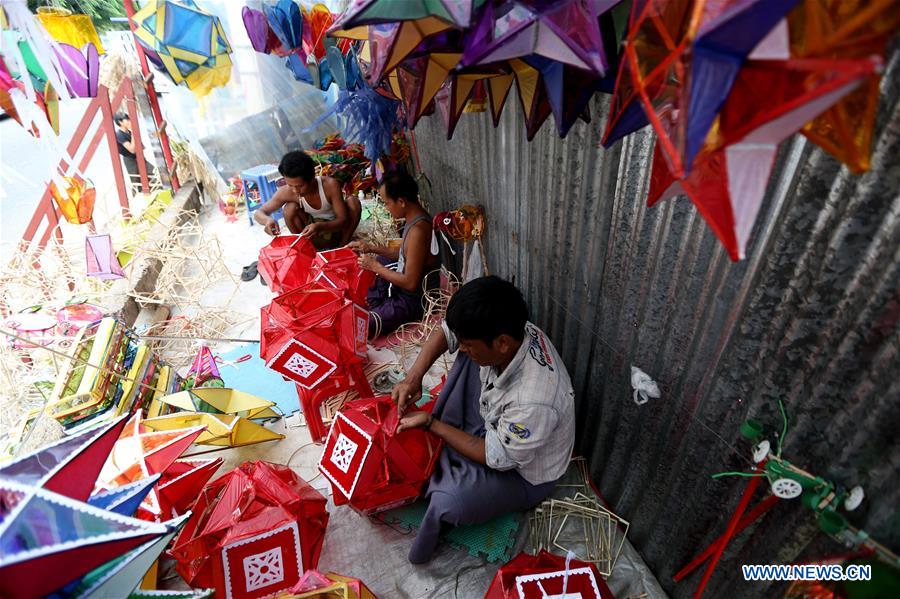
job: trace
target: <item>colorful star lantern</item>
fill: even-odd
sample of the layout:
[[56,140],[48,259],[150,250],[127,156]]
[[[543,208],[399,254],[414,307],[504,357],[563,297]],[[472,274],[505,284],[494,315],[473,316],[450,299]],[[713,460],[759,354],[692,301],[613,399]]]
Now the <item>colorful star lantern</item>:
[[128,416],[123,416],[106,425],[90,429],[61,439],[36,451],[12,461],[0,468],[0,478],[12,479],[20,483],[41,488],[51,492],[57,493],[78,501],[86,501],[91,495],[95,481],[99,475],[107,458],[126,426]]
[[540,599],[548,597],[579,597],[583,599],[612,599],[614,596],[593,564],[568,557],[558,556],[542,550],[538,555],[521,553],[499,569],[485,595],[485,599]]
[[778,144],[841,97],[858,86],[880,68],[880,61],[874,58],[863,60],[749,60],[733,83],[732,94],[721,109],[717,124],[686,177],[678,179],[658,143],[655,150],[648,205],[686,192],[734,260],[743,259],[754,222],[763,198],[776,153]]
[[[803,40],[821,36],[822,24],[815,16],[791,17],[791,43],[783,17],[797,2],[756,1],[715,3],[698,0],[691,2],[650,2],[635,4],[604,140],[606,145],[650,121],[658,135],[648,204],[686,192],[735,261],[743,257],[779,143],[880,72],[882,60],[867,51],[862,58],[839,59],[803,46]],[[813,3],[795,10],[828,10],[827,5]],[[807,48],[807,55],[796,59],[797,48]],[[848,36],[855,26],[843,31]]]
[[[56,43],[32,13],[25,2],[4,0],[1,5],[7,21],[0,35],[0,50],[8,68],[18,71],[13,73],[23,84],[23,92],[29,102],[34,102],[41,96],[47,97],[51,88],[57,94],[64,94],[66,89],[61,76],[63,70],[58,57],[53,48]],[[58,135],[58,124],[55,129]]]
[[[331,483],[333,500],[338,505],[348,504],[362,514],[372,514],[414,501],[422,492],[435,467],[443,442],[430,432],[419,429],[396,432],[399,419],[396,404],[388,397],[376,397],[349,402],[338,412],[328,433],[318,467]],[[432,404],[424,408],[430,411]]]
[[145,577],[154,567],[160,556],[187,520],[188,516],[184,515],[164,523],[167,532],[157,539],[149,541],[93,570],[79,580],[70,583],[47,597],[51,599],[65,599],[72,598],[85,599],[93,597],[129,597],[130,593],[140,585]]
[[331,573],[324,574],[315,570],[308,570],[303,574],[298,582],[288,591],[279,595],[277,599],[377,599],[375,595],[358,579]]
[[341,392],[353,389],[363,396],[370,396],[372,392],[362,368],[362,364],[367,352],[368,312],[345,297],[342,292],[321,282],[311,281],[306,285],[277,297],[267,306],[262,309],[260,356],[269,367],[297,385],[298,394],[312,438],[318,441],[325,437],[325,430],[320,409],[325,400]]
[[66,221],[72,224],[84,224],[91,221],[96,197],[96,190],[93,185],[88,183],[81,177],[77,175],[61,179],[66,183],[62,192],[56,182],[51,181],[49,185],[49,191]]
[[[803,0],[789,15],[790,48],[792,57],[803,58],[863,59],[872,55],[885,56],[887,44],[900,28],[900,3],[896,0],[817,0]],[[858,87],[803,127],[801,131],[807,138],[846,164],[854,174],[869,170],[872,137],[880,92],[881,72],[872,75]]]
[[462,67],[495,63],[533,55],[540,56],[595,73],[601,76],[605,74],[608,65],[605,55],[595,2],[580,0],[564,0],[539,7],[523,0],[509,0],[498,5],[487,3],[466,44],[466,50],[460,62]]
[[[97,480],[95,491],[100,492],[106,491],[165,472],[190,445],[200,436],[204,429],[200,427],[196,427],[160,432],[154,431],[143,425],[140,414],[136,413],[130,420],[112,450]],[[137,512],[138,518],[158,521],[169,517],[169,513],[163,513],[157,491],[153,489],[146,496]]]
[[[7,114],[28,130],[32,135],[39,138],[45,122],[56,135],[59,131],[58,97],[54,88],[48,82],[41,65],[37,61],[27,44],[16,41],[15,32],[3,31],[0,38],[19,50],[26,67],[26,74],[24,78],[15,67],[17,63],[13,62],[6,63],[0,55],[0,107]],[[14,56],[10,60],[19,60]],[[32,94],[30,100],[27,94]]]
[[[606,146],[650,122],[654,126],[674,172],[681,177],[701,146],[745,59],[795,4],[798,0],[728,0],[724,2],[701,0],[670,2],[663,0],[651,0],[643,3],[634,3],[629,30],[625,41],[623,61],[603,142]],[[646,119],[637,114],[642,109]]]
[[258,268],[260,275],[272,291],[277,294],[283,293],[299,287],[307,282],[310,277],[310,268],[316,255],[316,250],[309,238],[298,235],[278,235],[269,244],[259,251]]
[[203,490],[194,507],[193,515],[175,540],[170,553],[177,561],[176,569],[191,586],[215,587],[217,597],[233,597],[254,598],[267,596],[289,589],[298,582],[303,572],[317,567],[328,520],[325,497],[285,466],[259,461],[245,463],[208,484]]
[[160,480],[160,475],[157,474],[119,487],[95,493],[88,498],[87,502],[93,506],[126,516],[134,516],[145,498]]
[[39,487],[20,483],[10,478],[0,477],[0,494],[4,499],[0,508],[0,596],[12,598],[42,597],[61,589],[111,562],[115,562],[133,550],[159,539],[171,531],[168,526],[123,516]]
[[183,83],[198,96],[205,96],[215,87],[224,86],[230,79],[232,66],[230,46],[220,19],[198,7],[193,0],[149,0],[133,17],[135,39],[141,44],[148,58],[177,84]]
[[340,20],[341,26],[346,29],[373,24],[424,19],[432,17],[442,20],[455,27],[466,28],[470,26],[476,9],[484,4],[486,0],[434,0],[407,2],[398,2],[394,0],[354,0]]
[[458,53],[433,52],[405,61],[398,70],[399,85],[402,91],[401,100],[406,108],[407,120],[407,125],[410,129],[414,128],[419,119],[426,114],[435,96],[442,86],[450,73],[456,66],[462,54]]
[[[380,81],[385,74],[393,70],[415,50],[425,39],[450,29],[451,25],[444,21],[435,17],[426,17],[422,19],[370,25],[367,29],[367,36],[371,57],[367,80],[373,83]],[[335,28],[340,27],[342,23],[337,23],[329,33],[335,37],[353,36],[356,30],[347,31]]]
[[54,597],[125,596],[141,581],[150,565],[162,551],[181,523],[176,520],[161,526],[137,520],[131,517],[157,477],[134,483],[116,491],[89,496],[104,463],[126,424],[126,416],[107,424],[65,438],[19,458],[0,469],[0,493],[4,498],[0,512],[0,593],[5,597],[49,596]]

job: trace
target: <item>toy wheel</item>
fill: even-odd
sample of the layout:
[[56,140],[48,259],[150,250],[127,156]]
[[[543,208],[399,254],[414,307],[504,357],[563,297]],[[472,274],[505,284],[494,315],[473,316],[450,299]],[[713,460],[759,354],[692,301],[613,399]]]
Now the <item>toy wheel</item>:
[[753,447],[753,459],[754,463],[759,463],[763,461],[767,458],[771,448],[769,440],[763,440]]
[[863,488],[859,486],[855,486],[850,491],[849,495],[844,502],[844,508],[848,511],[852,511],[858,508],[864,499],[865,496]]
[[777,497],[783,499],[793,499],[799,497],[802,493],[802,486],[795,480],[788,478],[781,478],[774,480],[771,484],[771,489],[773,494]]

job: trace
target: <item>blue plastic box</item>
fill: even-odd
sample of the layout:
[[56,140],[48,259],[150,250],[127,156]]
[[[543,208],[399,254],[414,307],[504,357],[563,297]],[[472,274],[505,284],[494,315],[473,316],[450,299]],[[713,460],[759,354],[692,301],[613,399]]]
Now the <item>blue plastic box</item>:
[[[244,198],[247,209],[247,213],[251,226],[254,225],[253,212],[274,196],[278,188],[284,184],[283,178],[279,172],[277,165],[269,164],[263,164],[240,172],[244,193]],[[280,220],[283,215],[280,209],[271,216],[276,220]]]

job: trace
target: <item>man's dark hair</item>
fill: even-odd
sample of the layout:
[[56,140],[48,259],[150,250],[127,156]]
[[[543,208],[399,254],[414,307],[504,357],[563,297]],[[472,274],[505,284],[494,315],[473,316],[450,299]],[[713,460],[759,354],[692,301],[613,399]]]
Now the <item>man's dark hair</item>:
[[278,169],[282,176],[302,179],[306,181],[312,180],[315,175],[315,163],[309,155],[302,151],[291,151],[284,155],[279,165]]
[[386,195],[394,199],[404,198],[408,201],[418,203],[418,194],[419,188],[414,178],[405,171],[401,170],[387,172],[382,179],[380,185],[385,187]]
[[114,122],[117,126],[124,120],[130,120],[130,116],[127,113],[119,111],[121,112],[117,112],[114,116]]
[[447,326],[459,338],[465,340],[480,340],[489,346],[500,334],[507,334],[520,342],[524,339],[525,327],[528,317],[528,309],[522,294],[515,285],[496,276],[487,276],[470,281],[461,287],[451,298],[446,313]]

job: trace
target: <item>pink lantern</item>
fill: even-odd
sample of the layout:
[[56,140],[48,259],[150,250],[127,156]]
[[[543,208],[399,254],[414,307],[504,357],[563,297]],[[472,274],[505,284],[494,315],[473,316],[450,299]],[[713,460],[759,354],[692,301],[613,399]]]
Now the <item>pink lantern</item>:
[[113,250],[110,234],[100,234],[86,236],[86,250],[87,275],[109,280],[124,278],[124,273]]

